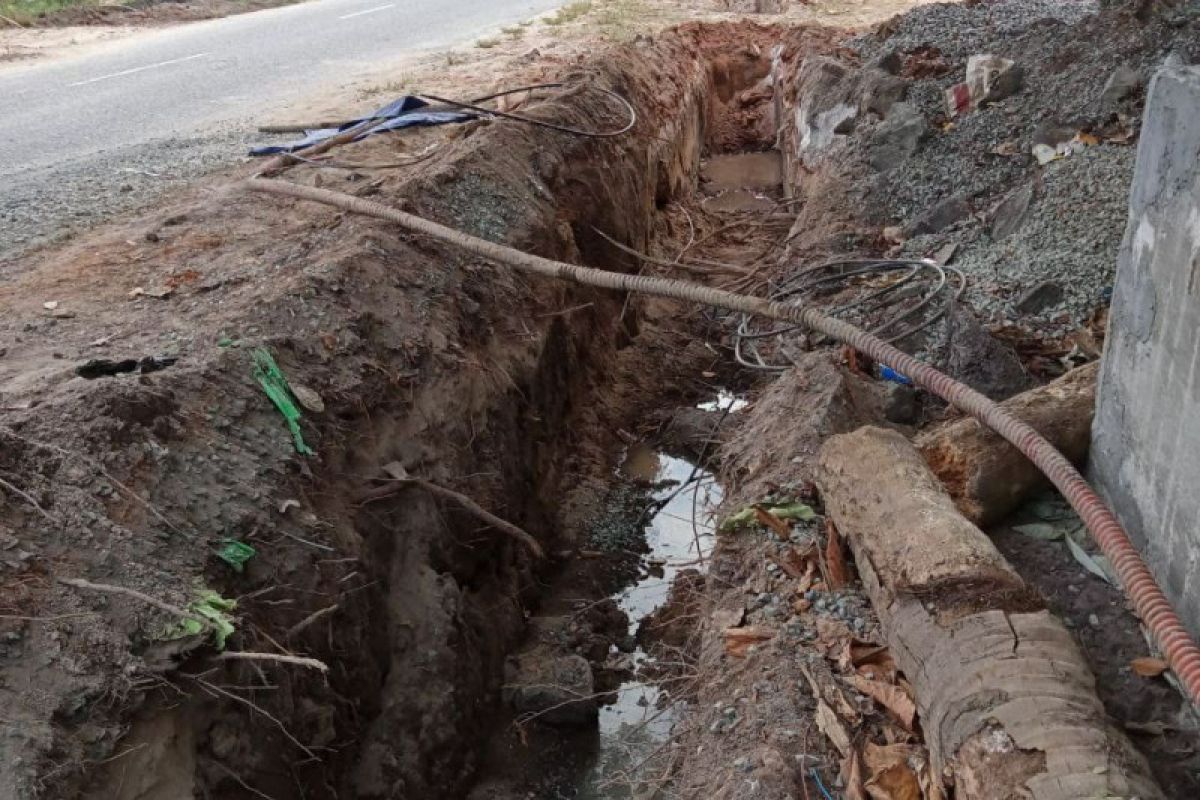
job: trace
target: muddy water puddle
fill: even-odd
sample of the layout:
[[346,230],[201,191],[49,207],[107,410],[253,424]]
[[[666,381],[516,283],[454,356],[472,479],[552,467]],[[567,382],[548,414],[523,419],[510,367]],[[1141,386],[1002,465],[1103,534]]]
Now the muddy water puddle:
[[710,212],[726,212],[771,211],[777,207],[783,176],[782,158],[779,151],[768,151],[724,154],[711,157],[702,165],[701,180],[708,196],[702,200],[703,207]]
[[[654,510],[647,522],[645,532],[647,552],[642,561],[641,577],[612,596],[621,610],[630,617],[630,634],[635,635],[640,621],[667,602],[669,590],[678,573],[685,568],[703,571],[714,540],[715,530],[712,512],[721,501],[721,488],[710,473],[682,459],[659,453],[645,443],[630,446],[621,468],[621,477],[656,486],[651,495]],[[664,747],[683,708],[684,701],[672,698],[652,682],[638,679],[641,669],[652,663],[652,657],[639,645],[627,657],[634,678],[620,685],[612,702],[600,708],[598,723],[599,734],[593,760],[568,796],[588,800],[631,797],[631,779],[642,765]]]

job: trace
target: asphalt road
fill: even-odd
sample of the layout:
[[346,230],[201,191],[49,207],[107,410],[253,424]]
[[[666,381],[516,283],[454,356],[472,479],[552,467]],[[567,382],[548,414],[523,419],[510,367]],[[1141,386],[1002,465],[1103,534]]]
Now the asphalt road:
[[144,203],[156,192],[244,155],[246,144],[255,138],[251,124],[273,109],[356,76],[374,73],[412,53],[464,45],[493,29],[557,7],[562,0],[313,0],[305,3],[168,28],[120,40],[76,55],[0,70],[0,258],[65,229],[84,227],[117,211]]

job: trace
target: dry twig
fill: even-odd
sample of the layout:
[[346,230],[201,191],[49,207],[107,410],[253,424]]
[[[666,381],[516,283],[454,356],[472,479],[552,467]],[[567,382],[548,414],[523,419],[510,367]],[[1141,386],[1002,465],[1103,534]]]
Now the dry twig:
[[112,475],[96,460],[80,453],[76,453],[56,445],[22,436],[11,429],[6,427],[0,427],[0,432],[22,442],[54,452],[65,458],[73,458],[81,460],[90,466],[128,496],[148,511],[174,532],[185,536],[183,531],[174,524],[154,506]]

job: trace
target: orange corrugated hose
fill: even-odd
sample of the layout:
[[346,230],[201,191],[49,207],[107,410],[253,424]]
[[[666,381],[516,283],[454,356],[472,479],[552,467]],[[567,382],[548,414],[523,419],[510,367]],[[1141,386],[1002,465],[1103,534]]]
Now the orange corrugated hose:
[[1200,705],[1200,652],[1119,522],[1071,463],[1034,429],[985,396],[864,331],[810,307],[796,306],[671,279],[606,271],[550,260],[487,241],[375,202],[337,192],[274,180],[252,179],[245,183],[249,190],[318,202],[350,212],[386,220],[520,270],[567,281],[603,288],[669,297],[800,324],[851,346],[912,379],[916,383],[977,419],[1019,449],[1051,480],[1078,513],[1116,571],[1128,597],[1194,704]]

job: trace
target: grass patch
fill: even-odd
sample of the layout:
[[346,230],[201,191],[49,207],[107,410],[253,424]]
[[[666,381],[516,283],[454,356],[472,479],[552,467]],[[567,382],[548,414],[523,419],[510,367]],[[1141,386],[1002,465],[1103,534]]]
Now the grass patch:
[[490,49],[498,46],[501,42],[500,37],[491,37],[487,38],[483,38],[476,41],[475,46],[476,48],[485,49]]
[[509,39],[514,41],[522,38],[525,33],[525,28],[519,25],[517,26],[506,27],[501,29],[502,33],[506,35]]
[[596,24],[600,35],[611,40],[626,42],[634,38],[639,31],[643,29],[649,20],[665,17],[659,9],[649,7],[641,0],[608,0],[600,8],[596,18]]
[[357,90],[356,95],[358,100],[363,101],[384,94],[394,97],[407,94],[414,88],[414,83],[409,76],[400,76],[400,77],[381,84],[371,86]]
[[574,21],[587,14],[592,10],[593,4],[592,0],[579,0],[576,2],[569,3],[558,10],[554,16],[550,17],[545,20],[546,24],[553,26],[560,26]]
[[94,7],[104,4],[108,5],[113,4],[97,0],[0,0],[0,15],[8,19],[23,25],[35,23],[40,17],[67,9],[79,7]]

